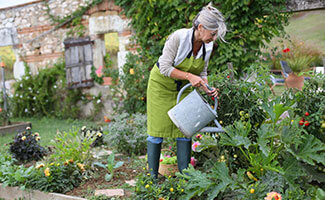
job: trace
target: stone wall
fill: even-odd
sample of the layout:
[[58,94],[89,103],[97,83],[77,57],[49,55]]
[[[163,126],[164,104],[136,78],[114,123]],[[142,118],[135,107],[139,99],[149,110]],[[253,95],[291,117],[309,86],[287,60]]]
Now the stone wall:
[[[36,74],[39,69],[45,67],[50,66],[59,59],[64,57],[64,46],[63,42],[67,37],[68,28],[62,27],[55,29],[46,13],[46,7],[43,0],[35,0],[33,2],[18,6],[0,9],[0,46],[5,46],[12,45],[16,56],[16,62],[14,66],[14,75],[17,80],[24,74],[24,62],[28,63],[33,74]],[[94,43],[93,48],[93,65],[97,68],[103,64],[103,57],[106,51],[105,48],[104,33],[118,32],[119,45],[118,60],[118,67],[122,67],[125,62],[125,56],[131,49],[129,43],[129,39],[132,33],[131,29],[128,25],[129,21],[125,16],[121,14],[122,9],[114,4],[114,0],[103,0],[103,2],[91,8],[82,18],[82,24],[86,27],[85,36],[89,36]],[[62,17],[71,14],[80,6],[84,5],[88,0],[49,0],[48,3],[51,10],[51,14]],[[82,92],[97,95],[100,91],[103,95],[103,102],[105,107],[102,114],[107,116],[112,111],[108,86],[102,86],[97,85],[89,89],[84,89]],[[92,104],[84,106],[84,116],[90,115],[92,111]]]
[[325,9],[325,1],[323,0],[288,0],[287,2],[287,6],[288,10],[293,11],[300,11],[316,9]]

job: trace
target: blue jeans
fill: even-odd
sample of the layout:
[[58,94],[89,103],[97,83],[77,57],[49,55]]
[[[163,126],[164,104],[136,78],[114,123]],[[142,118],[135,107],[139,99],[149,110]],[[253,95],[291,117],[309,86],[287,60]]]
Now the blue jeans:
[[[161,137],[156,137],[148,135],[147,140],[148,141],[155,144],[159,144],[163,142],[163,138]],[[186,137],[182,138],[176,138],[177,141],[191,141],[191,138],[187,138]]]

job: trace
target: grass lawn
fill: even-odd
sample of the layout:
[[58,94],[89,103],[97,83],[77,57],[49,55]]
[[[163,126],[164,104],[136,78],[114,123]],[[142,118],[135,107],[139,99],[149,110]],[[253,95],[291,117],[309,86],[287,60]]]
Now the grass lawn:
[[285,28],[288,34],[294,37],[308,42],[313,44],[318,47],[325,53],[325,10],[314,10],[316,11],[311,11],[299,12],[294,14],[289,21],[289,25]]
[[[106,124],[101,124],[94,122],[83,120],[67,120],[44,118],[14,118],[10,120],[12,121],[21,122],[31,122],[32,124],[32,131],[33,133],[37,132],[40,134],[41,138],[41,145],[44,146],[48,146],[50,142],[54,137],[57,131],[67,131],[73,127],[80,128],[83,126],[91,127],[96,127],[105,125]],[[0,152],[3,152],[8,150],[8,146],[5,146],[5,144],[10,143],[15,135],[15,133],[11,133],[13,134],[7,134],[3,136],[0,136]]]

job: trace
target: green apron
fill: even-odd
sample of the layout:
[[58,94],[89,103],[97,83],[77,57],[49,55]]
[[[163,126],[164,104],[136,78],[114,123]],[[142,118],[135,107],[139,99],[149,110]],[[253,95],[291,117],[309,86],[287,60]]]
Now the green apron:
[[[174,124],[170,119],[167,113],[170,109],[176,105],[177,97],[179,90],[189,81],[183,80],[175,79],[162,75],[159,70],[159,63],[156,63],[151,71],[147,89],[147,131],[150,136],[159,137],[169,137],[174,138],[181,137],[185,137]],[[205,46],[203,42],[202,47],[203,49],[203,57],[196,59],[192,56],[192,50],[188,55],[179,65],[174,67],[185,72],[189,72],[193,74],[198,75],[203,71],[205,62],[204,63],[205,53]],[[192,91],[188,88],[183,94],[181,98],[182,99]]]

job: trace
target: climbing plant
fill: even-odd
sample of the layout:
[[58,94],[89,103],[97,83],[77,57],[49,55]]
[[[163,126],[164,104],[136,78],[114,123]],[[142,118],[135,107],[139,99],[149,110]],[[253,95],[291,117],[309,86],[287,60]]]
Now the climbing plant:
[[[227,22],[228,32],[225,39],[227,43],[216,41],[215,50],[209,64],[209,70],[214,73],[225,68],[227,62],[232,62],[235,70],[240,72],[249,67],[252,63],[256,61],[261,53],[260,48],[264,46],[265,42],[269,42],[274,36],[278,36],[284,32],[284,26],[288,21],[289,14],[285,12],[285,0],[244,0],[240,1],[236,0],[215,0],[211,2],[224,14]],[[204,6],[208,4],[211,0],[151,0],[147,1],[137,0],[116,0],[115,3],[123,8],[126,16],[131,19],[131,24],[135,32],[135,42],[141,47],[140,54],[144,62],[148,62],[152,65],[156,62],[161,53],[165,41],[172,32],[180,28],[188,28],[192,27],[192,20],[200,10]]]

